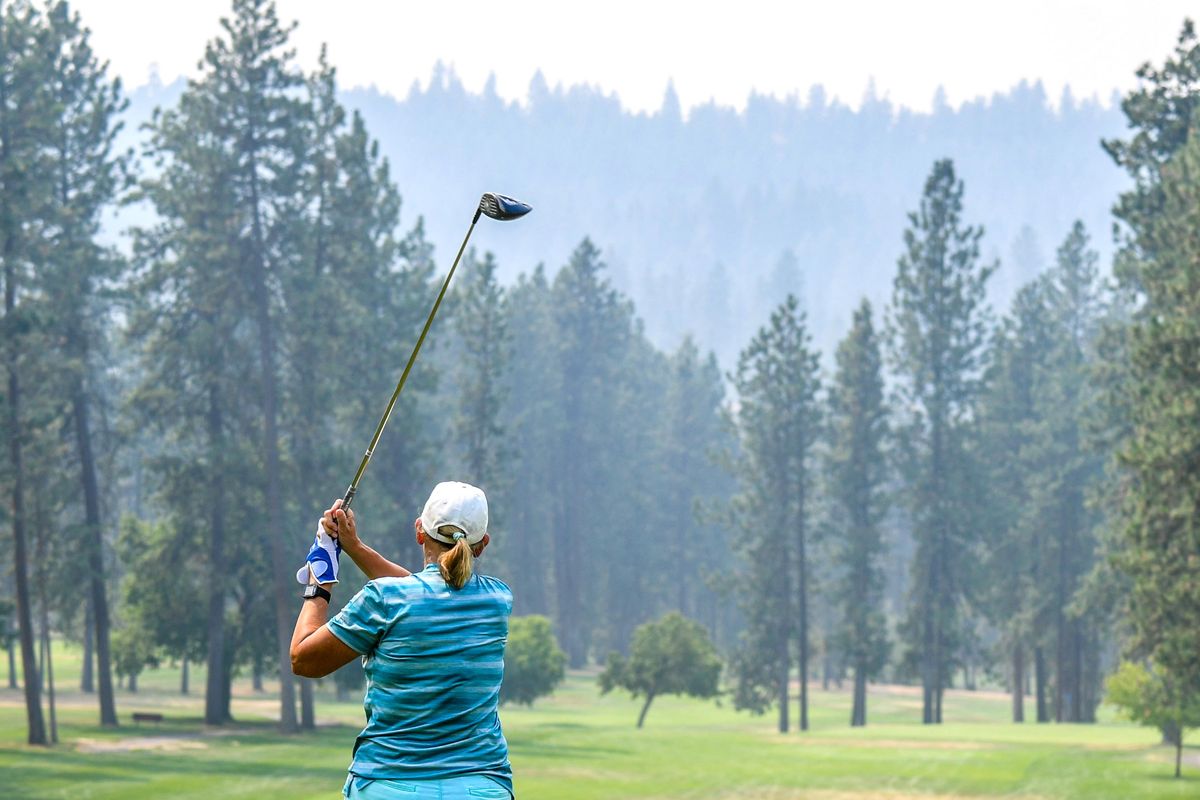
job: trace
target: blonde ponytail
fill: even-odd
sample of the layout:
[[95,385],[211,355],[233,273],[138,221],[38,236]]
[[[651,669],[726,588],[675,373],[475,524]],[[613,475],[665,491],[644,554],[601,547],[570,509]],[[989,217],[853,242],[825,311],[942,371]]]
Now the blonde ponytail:
[[471,547],[467,542],[465,533],[447,526],[439,529],[439,535],[453,535],[455,540],[454,545],[448,550],[440,555],[438,559],[439,570],[442,577],[450,586],[457,590],[462,588],[471,577],[473,573],[474,554]]

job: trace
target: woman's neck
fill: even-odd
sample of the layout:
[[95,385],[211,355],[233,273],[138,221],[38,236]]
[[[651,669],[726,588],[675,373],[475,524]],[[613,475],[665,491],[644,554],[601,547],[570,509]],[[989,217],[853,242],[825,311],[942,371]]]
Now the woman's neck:
[[439,559],[446,551],[446,549],[428,544],[423,546],[424,566],[438,563]]

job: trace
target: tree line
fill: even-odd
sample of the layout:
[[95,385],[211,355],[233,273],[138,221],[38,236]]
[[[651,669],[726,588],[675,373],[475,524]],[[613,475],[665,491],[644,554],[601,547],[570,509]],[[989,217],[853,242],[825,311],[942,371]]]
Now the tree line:
[[[737,708],[775,712],[786,732],[798,678],[798,728],[807,729],[810,679],[853,682],[852,725],[867,724],[867,682],[884,679],[921,685],[923,722],[941,723],[945,689],[988,682],[1009,688],[1017,722],[1031,694],[1037,721],[1090,722],[1119,654],[1138,661],[1182,708],[1199,692],[1196,649],[1194,477],[1186,468],[1194,437],[1196,257],[1186,232],[1196,213],[1191,127],[1200,52],[1189,24],[1173,57],[1123,104],[1134,134],[1104,147],[1138,181],[1116,204],[1122,239],[1113,282],[1105,280],[1083,224],[1065,230],[1054,266],[1022,287],[999,319],[987,299],[996,264],[981,257],[984,228],[969,221],[966,189],[950,159],[935,161],[908,217],[888,302],[880,313],[865,298],[829,360],[816,349],[802,300],[783,296],[727,372],[688,338],[671,352],[654,347],[632,302],[612,285],[600,247],[584,238],[557,271],[539,265],[502,285],[493,255],[472,250],[356,502],[365,539],[416,563],[411,521],[435,480],[454,476],[482,486],[492,502],[494,544],[486,568],[513,585],[517,614],[548,616],[570,667],[658,642],[637,628],[673,610],[702,626],[725,656],[725,682]],[[40,689],[51,670],[50,633],[84,643],[83,689],[97,691],[102,725],[117,725],[114,686],[165,658],[180,662],[185,693],[190,663],[205,663],[205,722],[229,722],[233,677],[278,681],[282,729],[314,726],[313,682],[293,677],[285,654],[297,593],[290,577],[322,508],[341,493],[435,293],[437,260],[420,218],[402,230],[400,188],[361,116],[340,103],[335,69],[323,55],[311,73],[297,66],[287,26],[267,0],[236,0],[176,105],[155,111],[136,154],[115,149],[124,98],[66,3],[9,2],[0,14],[0,246],[5,290],[2,485],[11,502],[0,514],[13,538],[10,661],[19,649],[31,743],[49,742]],[[126,252],[100,243],[100,219],[117,204],[139,205],[152,221],[128,231]],[[608,683],[654,698],[636,654],[609,660]],[[349,564],[334,601],[343,603],[362,580]],[[359,680],[353,665],[334,678],[340,691]],[[696,641],[691,623],[670,618],[682,641]]]

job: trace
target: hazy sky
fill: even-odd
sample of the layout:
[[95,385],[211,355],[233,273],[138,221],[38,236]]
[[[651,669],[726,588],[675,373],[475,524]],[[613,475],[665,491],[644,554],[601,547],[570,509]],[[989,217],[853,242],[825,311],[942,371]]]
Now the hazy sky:
[[[673,80],[685,108],[711,100],[741,108],[750,92],[805,95],[814,83],[851,105],[857,105],[872,77],[879,94],[909,108],[928,109],[939,84],[952,105],[1013,86],[1022,79],[1041,79],[1053,101],[1068,83],[1077,96],[1103,99],[1134,84],[1133,71],[1145,60],[1160,62],[1172,47],[1184,16],[1200,11],[1197,2],[1110,0],[989,0],[939,0],[810,2],[618,0],[603,3],[568,0],[421,0],[278,0],[282,19],[300,21],[295,40],[303,64],[313,64],[321,42],[327,43],[343,87],[369,86],[402,97],[415,81],[426,83],[437,60],[452,65],[470,90],[479,90],[492,72],[502,97],[524,99],[533,72],[540,68],[550,84],[589,83],[618,94],[625,106],[639,111],[659,108],[668,80]],[[93,32],[95,46],[131,88],[146,82],[153,64],[165,82],[191,73],[229,4],[226,0],[72,0]]]

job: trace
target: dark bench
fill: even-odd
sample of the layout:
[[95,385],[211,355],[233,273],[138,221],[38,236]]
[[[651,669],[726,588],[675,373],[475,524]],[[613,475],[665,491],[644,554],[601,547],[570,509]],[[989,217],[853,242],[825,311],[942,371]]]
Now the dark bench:
[[143,712],[133,712],[132,717],[133,721],[138,724],[142,722],[148,722],[161,723],[164,719],[163,714],[159,713]]

